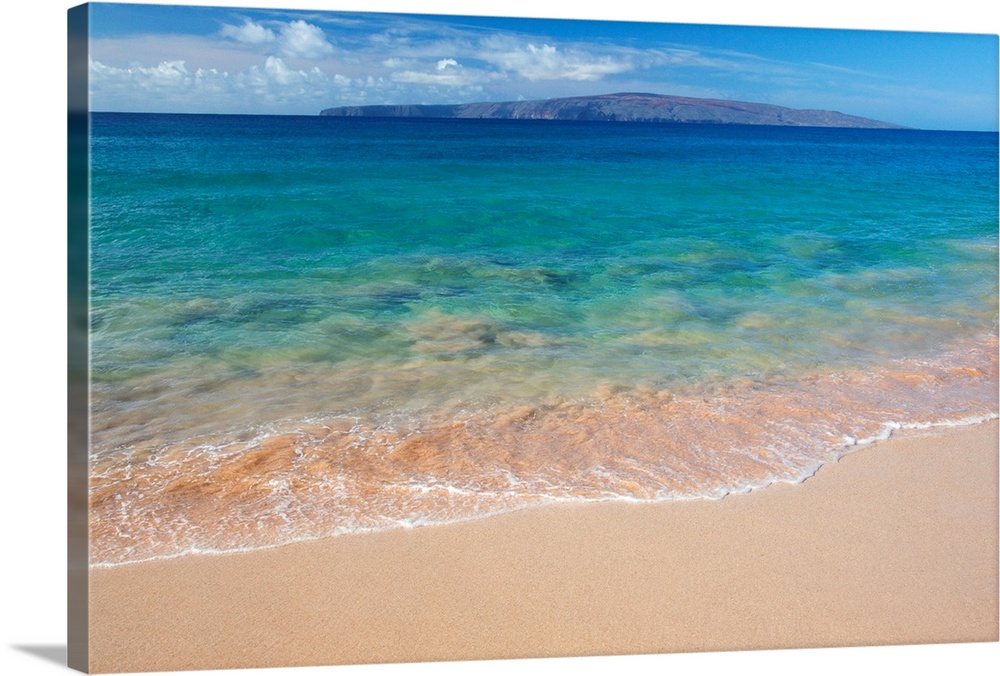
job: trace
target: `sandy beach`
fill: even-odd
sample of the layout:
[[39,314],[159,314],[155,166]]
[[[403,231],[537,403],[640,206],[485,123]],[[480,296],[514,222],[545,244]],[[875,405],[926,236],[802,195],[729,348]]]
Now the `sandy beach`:
[[652,504],[600,503],[545,506],[466,523],[341,537],[246,553],[196,556],[91,570],[90,668],[94,672],[140,671],[609,654],[998,641],[997,421],[984,424],[890,439],[852,453],[800,485],[782,484],[724,499]]

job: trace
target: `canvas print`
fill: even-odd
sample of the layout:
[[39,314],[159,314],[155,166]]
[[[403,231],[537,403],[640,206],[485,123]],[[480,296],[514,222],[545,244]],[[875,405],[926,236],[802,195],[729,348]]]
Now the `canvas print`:
[[71,361],[82,482],[70,486],[85,504],[71,594],[71,665],[92,672],[140,671],[984,641],[997,641],[998,188],[997,36],[217,7],[94,3],[70,10],[71,86],[71,193],[71,281],[87,359]]

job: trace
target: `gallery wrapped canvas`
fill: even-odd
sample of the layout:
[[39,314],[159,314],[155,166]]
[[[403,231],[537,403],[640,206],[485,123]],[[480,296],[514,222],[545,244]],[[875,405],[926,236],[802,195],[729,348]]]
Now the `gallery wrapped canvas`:
[[69,317],[70,470],[70,665],[86,672],[150,671],[988,641],[997,641],[997,36],[983,35],[217,7],[93,3],[70,10]]

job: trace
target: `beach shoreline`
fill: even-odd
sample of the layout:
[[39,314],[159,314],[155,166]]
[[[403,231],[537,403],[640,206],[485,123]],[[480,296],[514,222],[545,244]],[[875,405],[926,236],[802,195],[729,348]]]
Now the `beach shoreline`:
[[814,647],[998,641],[997,458],[998,421],[906,434],[851,453],[801,484],[780,484],[723,499],[648,503],[597,503],[546,505],[463,523],[342,536],[250,552],[190,556],[90,570],[90,666],[92,672],[145,671],[738,650]]

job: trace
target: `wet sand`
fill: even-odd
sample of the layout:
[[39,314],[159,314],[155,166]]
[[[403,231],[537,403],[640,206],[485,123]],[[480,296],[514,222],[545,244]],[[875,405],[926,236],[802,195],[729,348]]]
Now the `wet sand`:
[[240,554],[194,556],[91,570],[91,670],[95,672],[192,669],[802,647],[998,641],[997,421],[980,425],[891,440],[858,450],[799,485],[783,484],[723,499],[653,504],[600,503],[545,506],[466,523],[340,537]]

